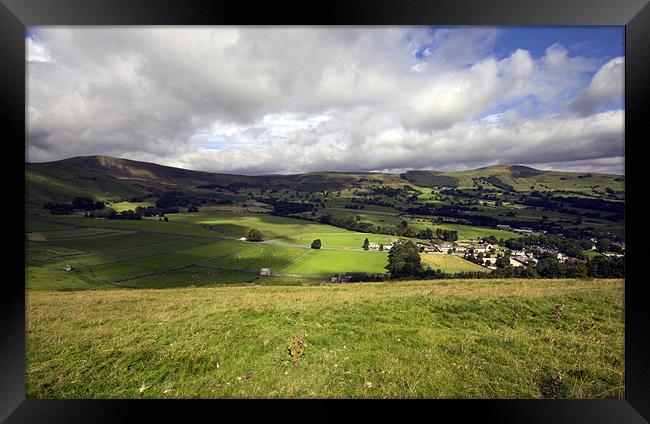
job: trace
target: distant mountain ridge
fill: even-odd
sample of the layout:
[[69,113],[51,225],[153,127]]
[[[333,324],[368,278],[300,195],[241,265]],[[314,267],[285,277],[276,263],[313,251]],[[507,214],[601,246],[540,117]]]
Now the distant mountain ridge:
[[115,157],[96,155],[74,157],[57,161],[40,163],[26,163],[27,202],[37,204],[49,201],[67,201],[76,196],[84,195],[101,200],[146,196],[161,190],[178,189],[202,189],[259,187],[305,191],[337,190],[368,185],[402,186],[409,183],[421,187],[464,188],[480,185],[510,188],[519,191],[595,186],[604,183],[620,182],[622,190],[625,176],[595,173],[549,171],[539,170],[521,165],[496,165],[463,171],[412,170],[401,174],[366,172],[313,172],[290,175],[262,175],[254,176],[218,173],[191,170]]

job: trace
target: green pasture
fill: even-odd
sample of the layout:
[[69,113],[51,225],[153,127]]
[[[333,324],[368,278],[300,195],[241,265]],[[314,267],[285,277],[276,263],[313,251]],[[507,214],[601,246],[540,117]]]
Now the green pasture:
[[122,201],[120,202],[115,202],[108,205],[107,206],[113,209],[117,212],[120,212],[128,210],[134,210],[138,207],[143,207],[154,206],[154,203],[149,201],[139,202]]
[[387,244],[398,240],[398,237],[381,234],[374,234],[350,232],[341,232],[339,233],[306,233],[293,236],[287,239],[287,243],[292,243],[310,246],[313,240],[320,239],[324,248],[331,247],[349,247],[361,249],[366,238],[371,242]]
[[474,272],[475,271],[487,272],[491,271],[487,268],[466,260],[456,255],[442,254],[432,254],[424,253],[420,255],[421,257],[421,262],[424,267],[430,266],[434,270],[439,269],[446,273]]
[[210,225],[213,229],[221,231],[235,237],[245,237],[251,229],[255,228],[261,231],[265,240],[289,241],[292,236],[311,232],[326,233],[345,233],[347,230],[331,226],[299,219],[262,214],[220,214],[199,212],[192,214],[179,214],[169,215],[170,219],[178,222],[196,224],[200,228]]
[[284,272],[284,267],[310,253],[310,249],[274,245],[249,243],[252,245],[247,249],[239,251],[219,259],[212,260],[206,263],[213,266],[236,270],[243,270],[255,272],[259,272],[261,268],[270,268],[272,273]]
[[624,290],[623,280],[447,280],[331,285],[263,286],[72,292],[28,292],[26,314],[26,397],[30,399],[160,398],[623,398],[625,391],[624,323]]
[[179,287],[202,286],[232,284],[248,283],[257,278],[257,274],[235,271],[231,271],[214,269],[198,266],[194,266],[181,269],[158,275],[134,279],[126,282],[130,287],[143,288],[164,288]]
[[459,240],[470,239],[475,239],[483,237],[494,236],[498,239],[516,238],[521,237],[521,234],[510,231],[499,230],[491,228],[472,226],[460,224],[435,224],[429,221],[424,221],[417,219],[408,219],[409,226],[417,230],[423,230],[430,227],[435,234],[436,229],[451,230],[458,231]]
[[385,266],[388,264],[386,252],[364,251],[322,250],[313,250],[308,256],[281,270],[281,273],[310,276],[316,276],[327,278],[333,273],[357,272],[378,273],[387,273]]

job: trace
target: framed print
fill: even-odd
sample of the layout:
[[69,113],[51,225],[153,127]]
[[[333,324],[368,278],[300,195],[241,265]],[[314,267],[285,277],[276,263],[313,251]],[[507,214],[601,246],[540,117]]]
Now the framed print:
[[641,148],[648,107],[648,5],[644,2],[460,2],[328,2],[307,13],[303,3],[240,5],[230,2],[42,2],[3,0],[1,40],[4,45],[2,110],[9,148],[4,178],[25,206],[7,205],[7,251],[18,256],[14,243],[25,245],[24,260],[7,261],[18,276],[6,280],[2,311],[2,377],[0,418],[8,422],[133,421],[242,407],[241,399],[263,401],[265,414],[281,414],[307,401],[364,400],[378,415],[408,406],[497,422],[648,422],[648,317],[641,274],[640,210]]

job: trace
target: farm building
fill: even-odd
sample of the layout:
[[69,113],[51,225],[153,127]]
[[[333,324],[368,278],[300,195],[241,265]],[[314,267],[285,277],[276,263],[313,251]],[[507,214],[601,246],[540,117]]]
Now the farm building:
[[394,244],[385,244],[384,246],[384,250],[389,251],[392,249],[393,245]]
[[330,278],[330,282],[334,283],[338,283],[342,282],[340,274],[336,273],[334,274],[332,274]]
[[521,260],[518,258],[509,257],[510,264],[511,266],[516,267],[520,267],[525,265],[525,263]]
[[66,264],[65,268],[64,266],[64,271],[68,272],[73,270],[72,269],[72,268],[70,264]]
[[510,230],[511,228],[511,226],[509,225],[504,225],[500,224],[496,226],[498,228],[496,229],[506,230]]
[[242,241],[246,241],[248,239],[246,237],[242,237],[238,240]]
[[371,250],[379,250],[379,244],[374,242],[370,242],[368,245],[368,248]]
[[443,253],[447,253],[451,250],[455,248],[455,246],[451,244],[446,243],[442,243],[444,244],[437,245],[438,252],[439,251]]
[[271,270],[268,268],[261,268],[260,271],[259,275],[271,275]]
[[494,247],[490,244],[484,243],[486,244],[482,244],[471,246],[470,245],[470,249],[472,249],[474,254],[481,253],[485,253]]

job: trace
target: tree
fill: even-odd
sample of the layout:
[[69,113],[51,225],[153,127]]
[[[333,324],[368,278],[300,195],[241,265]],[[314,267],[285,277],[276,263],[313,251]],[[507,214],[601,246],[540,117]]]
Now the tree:
[[365,250],[369,250],[369,242],[368,238],[365,238],[362,248]]
[[505,269],[511,267],[510,259],[507,257],[498,257],[495,262],[495,266],[499,269]]
[[408,224],[406,221],[402,220],[399,222],[398,229],[399,232],[402,236],[408,229]]
[[248,241],[255,242],[259,242],[263,241],[263,237],[262,233],[259,230],[255,229],[251,229],[248,234],[247,239]]
[[384,250],[384,246],[382,242],[379,246],[379,251],[383,251]]
[[422,271],[421,258],[417,246],[411,241],[397,242],[390,251],[388,257],[388,264],[385,268],[390,272],[392,277],[407,276],[418,276]]
[[320,249],[321,247],[321,240],[319,239],[315,239],[311,244],[311,248],[314,249]]
[[164,222],[168,222],[169,221],[168,217],[164,217],[163,221],[164,219]]
[[560,263],[557,258],[549,256],[538,261],[536,268],[537,272],[541,277],[548,278],[557,278],[563,276],[562,268]]

